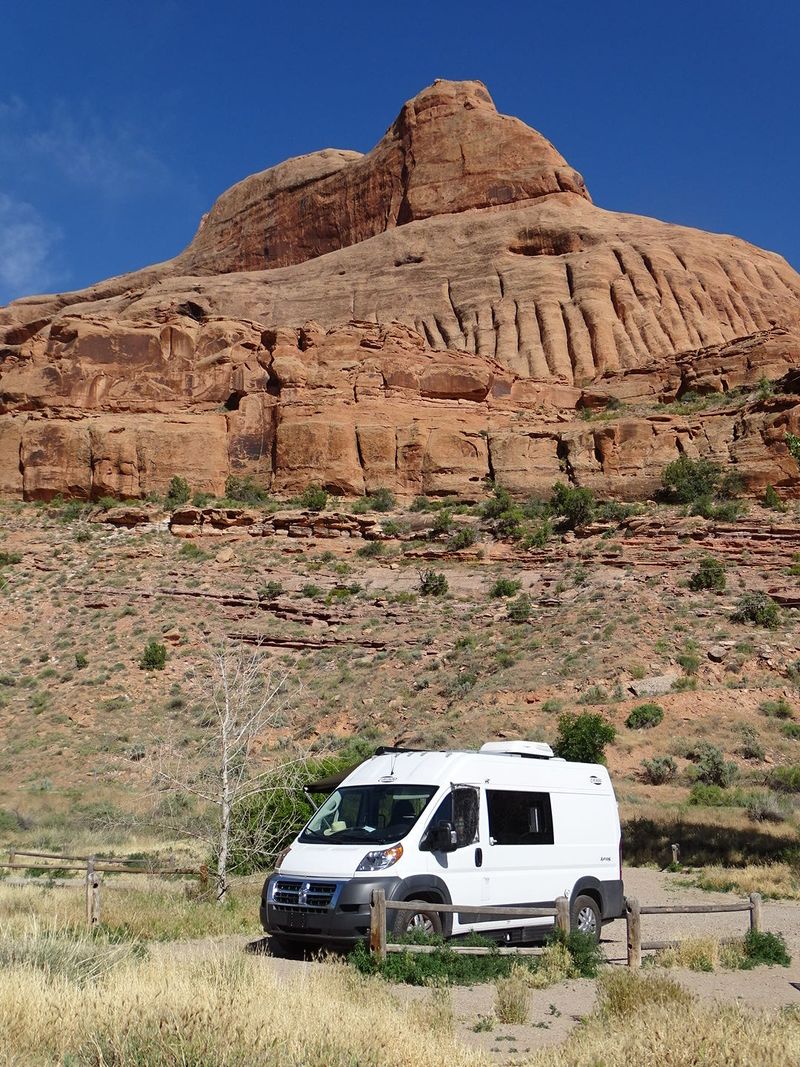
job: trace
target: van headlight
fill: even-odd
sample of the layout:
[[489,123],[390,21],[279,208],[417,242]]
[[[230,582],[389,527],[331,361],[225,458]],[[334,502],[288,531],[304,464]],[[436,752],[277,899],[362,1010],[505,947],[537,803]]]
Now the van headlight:
[[368,852],[356,869],[358,871],[374,871],[386,869],[394,864],[400,859],[403,854],[403,846],[400,844],[387,849]]

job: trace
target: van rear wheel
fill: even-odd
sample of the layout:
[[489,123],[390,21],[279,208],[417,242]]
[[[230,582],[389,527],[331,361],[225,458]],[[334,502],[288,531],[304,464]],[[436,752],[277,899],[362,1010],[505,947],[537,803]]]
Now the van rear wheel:
[[[408,911],[397,911],[393,926],[393,936],[398,937],[419,932],[432,936],[442,934],[442,926],[441,915],[437,912],[425,909],[428,902],[422,901],[410,901],[420,910]],[[391,902],[387,902],[387,907],[391,909]]]
[[570,911],[570,929],[592,936],[597,943],[600,939],[602,918],[599,906],[593,898],[585,895],[579,895],[572,903]]

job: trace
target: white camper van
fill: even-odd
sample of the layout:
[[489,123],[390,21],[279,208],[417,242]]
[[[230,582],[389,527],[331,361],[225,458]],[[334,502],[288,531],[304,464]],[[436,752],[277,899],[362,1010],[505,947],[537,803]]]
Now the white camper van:
[[[376,886],[386,890],[389,933],[400,934],[416,928],[451,936],[475,930],[505,943],[533,939],[553,928],[553,918],[499,920],[470,914],[471,905],[552,907],[557,896],[568,896],[572,928],[599,936],[602,923],[623,914],[620,831],[617,803],[606,767],[556,759],[547,744],[515,741],[486,743],[479,751],[438,752],[382,749],[349,773],[315,813],[264,885],[260,912],[263,928],[280,942],[355,942],[369,936],[369,897]],[[425,909],[432,902],[464,906],[457,913],[445,915]],[[391,910],[392,901],[420,901],[417,912]]]

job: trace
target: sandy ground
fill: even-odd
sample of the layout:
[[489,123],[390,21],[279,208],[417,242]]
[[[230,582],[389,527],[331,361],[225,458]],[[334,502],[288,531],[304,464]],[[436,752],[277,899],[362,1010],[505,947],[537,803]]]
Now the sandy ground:
[[[573,1027],[595,1007],[595,983],[585,978],[530,992],[530,1020],[524,1025],[496,1025],[489,1031],[474,1028],[492,1012],[493,986],[457,987],[451,990],[459,1034],[464,1042],[491,1053],[502,1064],[525,1053],[563,1041]],[[800,903],[767,901],[763,905],[763,928],[784,934],[794,962],[788,969],[762,967],[755,971],[722,971],[705,974],[677,968],[668,973],[702,998],[711,1000],[738,1001],[757,1007],[777,1007],[787,1004],[800,1005],[800,995],[789,982],[800,981]],[[686,876],[648,869],[632,868],[625,870],[625,892],[630,897],[636,897],[642,905],[727,902],[737,899],[732,894],[710,893],[680,884]],[[748,913],[724,913],[720,914],[642,916],[643,941],[675,939],[693,936],[740,936],[747,930]],[[602,945],[609,962],[616,967],[626,965],[626,928],[623,919],[604,927]],[[195,942],[181,946],[180,951],[197,958],[229,949],[242,950],[248,943],[245,937]],[[314,964],[308,960],[275,958],[265,952],[262,964],[288,976]],[[396,995],[410,999],[430,997],[430,991],[421,988],[398,986]],[[155,952],[174,953],[175,942],[153,947]]]

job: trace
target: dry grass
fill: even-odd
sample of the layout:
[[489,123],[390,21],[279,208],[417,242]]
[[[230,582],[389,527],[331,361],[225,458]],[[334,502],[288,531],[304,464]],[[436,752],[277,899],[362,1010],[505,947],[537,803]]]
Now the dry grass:
[[736,1067],[781,1067],[800,1061],[800,1020],[794,1012],[752,1012],[740,1007],[703,1006],[675,982],[657,975],[642,976],[618,971],[605,975],[599,982],[599,1005],[594,1014],[560,1048],[543,1050],[530,1061],[533,1067],[629,1067]]
[[[237,933],[260,934],[257,909],[260,886],[254,879],[242,880],[235,888],[228,903],[222,907],[211,901],[189,900],[184,884],[143,877],[125,880],[120,876],[106,879],[102,892],[101,926],[103,930],[130,939],[157,941],[220,936]],[[85,922],[85,898],[83,885],[16,887],[0,883],[0,922],[9,929],[24,930],[32,917],[57,929],[73,930],[82,928]]]
[[724,943],[713,937],[687,938],[678,945],[657,951],[652,960],[656,966],[668,968],[675,967],[685,967],[693,971],[712,972],[720,968],[731,969],[739,969],[745,957],[744,941]]
[[536,970],[526,969],[526,979],[529,987],[540,989],[580,976],[578,970],[566,945],[558,941],[546,945],[538,959]]
[[49,977],[31,966],[13,966],[0,972],[0,1065],[72,1063],[73,1067],[117,1067],[146,1064],[150,1067],[199,1067],[213,1063],[233,1067],[354,1067],[480,1067],[488,1062],[481,1054],[467,1050],[441,1027],[428,1023],[416,1005],[403,1005],[380,980],[362,978],[344,965],[320,964],[294,979],[280,979],[267,961],[238,956],[189,965],[160,960],[125,964],[88,985]]
[[693,884],[708,891],[732,891],[748,896],[752,893],[759,893],[763,896],[769,898],[800,899],[800,879],[795,868],[785,863],[773,863],[775,864],[751,865],[739,868],[727,868],[720,866],[710,866],[703,869],[693,880]]
[[507,976],[498,979],[495,985],[494,1014],[499,1022],[507,1024],[522,1024],[528,1020],[530,995],[529,988],[529,981],[530,973],[527,968],[515,964]]

